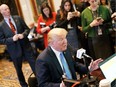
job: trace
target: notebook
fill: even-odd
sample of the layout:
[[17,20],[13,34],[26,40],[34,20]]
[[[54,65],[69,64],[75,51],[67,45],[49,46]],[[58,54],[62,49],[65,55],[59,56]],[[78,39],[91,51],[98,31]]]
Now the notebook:
[[106,59],[102,62],[99,64],[99,66],[105,78],[107,79],[112,83],[116,78],[116,53]]

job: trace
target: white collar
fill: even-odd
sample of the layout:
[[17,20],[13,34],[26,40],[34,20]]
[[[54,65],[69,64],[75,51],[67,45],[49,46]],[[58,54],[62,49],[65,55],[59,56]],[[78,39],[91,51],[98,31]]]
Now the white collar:
[[51,46],[50,46],[53,51],[56,55],[60,55],[61,52],[56,50]]

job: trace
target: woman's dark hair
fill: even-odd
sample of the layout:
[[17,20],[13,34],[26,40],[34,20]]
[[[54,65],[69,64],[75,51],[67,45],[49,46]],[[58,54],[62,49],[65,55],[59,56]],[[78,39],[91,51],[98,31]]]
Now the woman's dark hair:
[[43,3],[41,6],[41,13],[43,17],[44,20],[46,21],[48,18],[43,12],[44,7],[45,8],[48,8],[50,12],[49,17],[50,18],[54,18],[53,17],[52,11],[49,5],[47,4],[49,3]]
[[[104,0],[107,2],[105,4],[108,5],[108,0]],[[101,0],[100,1],[100,4],[103,5],[103,2],[102,4]]]
[[66,19],[67,17],[67,13],[68,13],[64,8],[65,3],[68,2],[70,3],[70,8],[71,6],[70,12],[73,12],[74,11],[72,2],[70,1],[72,0],[62,0],[60,8],[60,12],[61,18],[59,19]]

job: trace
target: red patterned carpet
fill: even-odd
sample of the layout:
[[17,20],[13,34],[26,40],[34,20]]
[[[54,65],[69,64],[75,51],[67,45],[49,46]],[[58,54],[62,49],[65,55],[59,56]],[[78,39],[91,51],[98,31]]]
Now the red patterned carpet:
[[[14,68],[13,63],[8,61],[9,60],[4,59],[0,59],[0,87],[20,87],[16,73],[15,69]],[[26,81],[32,72],[28,63],[24,62],[23,64],[23,68],[22,68],[26,79]]]

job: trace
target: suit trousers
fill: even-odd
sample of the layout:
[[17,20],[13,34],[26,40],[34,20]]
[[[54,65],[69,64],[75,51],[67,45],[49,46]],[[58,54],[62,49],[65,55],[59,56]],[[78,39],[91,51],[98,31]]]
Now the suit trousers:
[[29,53],[25,51],[24,50],[24,54],[26,54],[21,57],[17,58],[12,58],[13,63],[16,70],[19,81],[22,87],[28,87],[27,83],[26,83],[24,75],[22,69],[22,64],[24,59],[26,59],[28,61],[31,68],[35,75],[35,59],[33,55],[33,53]]

